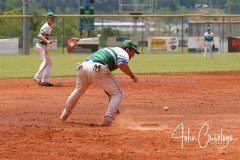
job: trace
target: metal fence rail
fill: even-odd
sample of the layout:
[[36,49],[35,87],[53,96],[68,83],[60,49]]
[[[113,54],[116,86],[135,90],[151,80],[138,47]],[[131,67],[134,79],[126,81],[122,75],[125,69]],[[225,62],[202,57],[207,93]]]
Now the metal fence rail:
[[[203,36],[204,33],[207,26],[211,26],[214,35],[220,37],[220,43],[223,48],[226,44],[227,37],[238,37],[240,34],[240,29],[239,25],[240,21],[240,15],[212,14],[166,14],[162,15],[156,14],[110,14],[80,15],[63,15],[59,14],[55,25],[53,31],[52,35],[58,38],[58,46],[63,48],[62,52],[65,53],[66,43],[66,37],[80,37],[79,26],[79,18],[87,18],[91,17],[95,19],[95,29],[88,32],[84,32],[83,37],[100,36],[100,47],[105,47],[107,37],[115,36],[126,37],[136,40],[141,47],[145,47],[148,37],[178,37],[180,40],[180,49],[183,54],[186,40],[190,36]],[[19,37],[20,41],[19,48],[23,48],[23,18],[29,18],[30,22],[30,36],[26,37],[29,41],[30,47],[34,46],[33,45],[32,39],[36,37],[42,24],[45,22],[45,16],[39,15],[0,15],[1,26],[0,27],[0,38],[4,38]],[[114,32],[107,32],[107,29],[113,30]]]

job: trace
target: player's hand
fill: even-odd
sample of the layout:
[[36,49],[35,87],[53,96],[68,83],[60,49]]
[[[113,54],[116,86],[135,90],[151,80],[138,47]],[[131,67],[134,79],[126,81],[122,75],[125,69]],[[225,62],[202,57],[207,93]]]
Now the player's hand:
[[51,40],[48,40],[48,44],[51,44],[55,42],[53,39],[49,39]]

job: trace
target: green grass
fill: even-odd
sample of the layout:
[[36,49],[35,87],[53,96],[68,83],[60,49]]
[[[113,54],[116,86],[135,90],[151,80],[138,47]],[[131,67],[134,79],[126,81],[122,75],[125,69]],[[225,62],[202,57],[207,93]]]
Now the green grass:
[[233,53],[225,54],[216,54],[213,59],[207,58],[209,59],[204,59],[202,54],[173,54],[169,53],[171,54],[145,54],[137,57],[132,64],[133,66],[134,71],[138,73],[176,73],[209,72],[213,72],[234,71],[240,71],[240,67],[239,63],[240,59],[240,54]]
[[[135,55],[134,59],[131,60],[129,64],[133,71],[133,72],[141,74],[147,74],[154,73],[152,74],[179,73],[188,73],[211,72],[215,72],[240,71],[240,53],[234,53],[216,54],[213,59],[204,59],[202,54],[200,54],[162,53],[160,54],[147,54]],[[40,57],[36,54],[32,54],[28,56],[20,55],[10,55],[0,56],[0,79],[13,78],[18,78],[33,77],[39,66],[41,62]],[[78,54],[74,55],[64,54],[65,55],[52,53],[51,58],[53,63],[52,72],[51,76],[55,77],[58,76],[75,76],[75,69],[77,62],[80,62],[90,54]],[[113,72],[116,74],[122,74],[122,72],[118,70]]]

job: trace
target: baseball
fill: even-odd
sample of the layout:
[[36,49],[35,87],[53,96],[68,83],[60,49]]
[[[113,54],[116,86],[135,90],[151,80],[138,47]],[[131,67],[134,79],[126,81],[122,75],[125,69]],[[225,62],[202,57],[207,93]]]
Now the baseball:
[[163,109],[164,111],[168,111],[170,109],[166,106],[164,106]]

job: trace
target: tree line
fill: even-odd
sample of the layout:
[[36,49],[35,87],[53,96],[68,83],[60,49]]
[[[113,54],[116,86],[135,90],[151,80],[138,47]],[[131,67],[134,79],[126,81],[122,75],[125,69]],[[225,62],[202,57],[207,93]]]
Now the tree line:
[[[227,13],[239,13],[239,8],[240,2],[237,0],[153,0],[153,13],[194,13],[201,10],[195,8],[196,4],[207,4],[211,9],[208,10],[209,12],[217,10],[218,12]],[[29,6],[30,14],[35,15],[46,15],[47,11],[52,11],[58,14],[78,14],[78,0],[68,0],[70,1],[62,0],[29,0]],[[0,18],[0,38],[13,37],[22,37],[22,18]],[[56,20],[56,24],[54,27],[53,34],[57,35],[74,36],[79,36],[79,31],[78,27],[79,23],[79,18],[65,18],[64,23],[62,17]],[[22,14],[23,10],[22,4],[22,0],[2,0],[0,3],[0,11],[1,15],[18,15]],[[95,0],[95,13],[114,13],[114,14],[118,13],[118,0]],[[42,17],[40,18],[30,18],[30,37],[36,37],[38,33],[40,28],[46,20],[46,19]],[[118,36],[124,34],[114,30],[107,28],[100,32],[102,33],[98,33],[95,30],[91,32],[91,35],[87,35],[85,31],[83,36],[95,36],[98,34],[103,34],[107,36]],[[139,0],[138,3],[149,3],[149,0]],[[133,2],[133,0],[123,0],[124,3],[128,3]],[[64,32],[63,29],[63,22],[64,24]]]
[[[238,14],[239,12],[240,3],[239,0],[153,0],[153,13],[178,13],[195,12],[196,10],[195,6],[198,4],[206,4],[210,8],[214,8],[220,10],[224,13],[229,13]],[[31,14],[42,14],[48,11],[52,11],[61,14],[75,14],[79,13],[78,8],[78,4],[79,0],[68,0],[70,1],[62,0],[29,0],[29,5]],[[119,0],[95,0],[95,13],[118,13],[119,7]],[[8,11],[15,9],[22,8],[22,0],[2,0],[0,3],[0,13],[3,14]],[[150,2],[150,0],[137,0],[136,2],[140,4],[145,4]],[[133,3],[133,0],[123,0],[122,2],[126,4]]]

